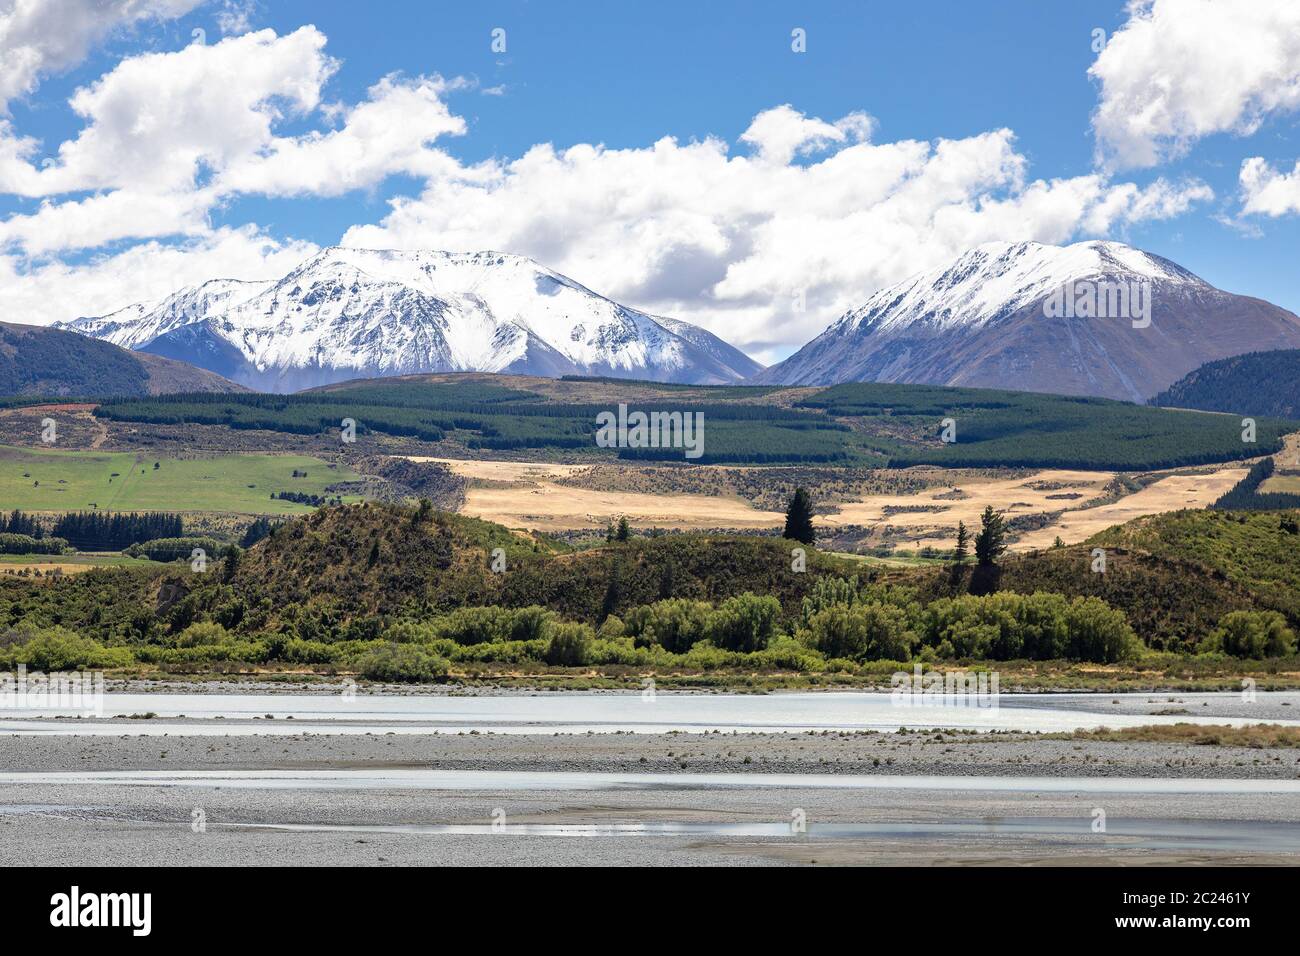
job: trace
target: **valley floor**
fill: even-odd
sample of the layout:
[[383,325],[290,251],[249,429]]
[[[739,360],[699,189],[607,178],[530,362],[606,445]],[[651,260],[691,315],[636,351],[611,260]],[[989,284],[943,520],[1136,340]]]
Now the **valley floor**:
[[[389,436],[366,439],[370,463],[403,459],[444,464],[466,487],[460,511],[516,530],[590,537],[625,515],[636,530],[772,532],[783,526],[785,498],[797,483],[809,488],[819,513],[816,521],[823,544],[835,550],[913,553],[924,548],[951,549],[958,522],[973,528],[986,505],[1003,511],[1011,527],[1011,550],[1020,552],[1080,542],[1113,525],[1166,511],[1206,508],[1246,475],[1249,462],[1131,473],[1074,469],[946,468],[873,469],[868,467],[716,465],[688,468],[604,459],[592,464],[546,460],[544,451],[474,452],[448,442],[429,443]],[[339,496],[347,502],[379,493],[384,484],[353,473],[357,449],[343,456],[332,437],[232,429],[212,425],[156,426],[96,418],[85,404],[58,406],[60,429],[57,451],[37,438],[47,406],[0,409],[14,444],[0,446],[0,500],[4,508],[49,513],[86,509],[111,510],[157,509],[187,513],[192,526],[213,525],[215,514],[246,522],[253,514],[286,515],[309,512],[309,504],[276,495]],[[1297,479],[1293,465],[1300,457],[1300,435],[1290,435],[1269,491],[1287,490]],[[537,460],[506,460],[520,454]]]

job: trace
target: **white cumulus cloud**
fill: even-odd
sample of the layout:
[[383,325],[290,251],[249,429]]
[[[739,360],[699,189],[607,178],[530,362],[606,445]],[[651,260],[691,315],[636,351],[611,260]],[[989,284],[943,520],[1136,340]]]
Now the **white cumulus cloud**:
[[453,85],[437,77],[404,81],[391,75],[370,89],[367,100],[345,111],[343,127],[333,131],[315,131],[296,138],[275,138],[259,151],[246,155],[223,172],[218,181],[218,190],[227,193],[254,193],[282,196],[310,194],[329,196],[372,186],[397,172],[427,178],[447,169],[450,161],[445,154],[430,148],[433,141],[443,135],[464,135],[465,120],[452,114],[441,96]]
[[1243,199],[1242,214],[1249,215],[1254,214],[1278,217],[1289,214],[1300,213],[1300,160],[1289,173],[1276,170],[1261,157],[1252,157],[1243,162],[1239,175]]
[[81,62],[92,47],[120,28],[145,21],[174,19],[199,6],[204,0],[3,0],[0,4],[0,113],[11,99],[35,91],[42,77],[68,69]]
[[192,187],[203,170],[222,170],[245,159],[274,142],[273,125],[286,116],[303,115],[319,106],[322,86],[338,65],[324,53],[325,36],[311,26],[280,37],[269,29],[211,44],[194,43],[176,52],[145,54],[128,58],[93,84],[76,90],[69,105],[86,122],[78,136],[60,145],[55,163],[39,166],[10,163],[0,169],[0,190],[34,197],[81,190],[119,188],[159,191]]
[[1149,168],[1184,152],[1197,140],[1215,133],[1251,134],[1269,115],[1290,113],[1300,108],[1300,4],[1294,0],[1130,0],[1127,23],[1111,37],[1088,72],[1100,85],[1099,102],[1092,119],[1100,160],[1112,168]]
[[783,165],[789,163],[796,154],[808,155],[832,145],[849,141],[858,142],[868,140],[875,124],[872,118],[861,112],[854,113],[833,124],[808,117],[786,104],[760,113],[740,137],[741,141],[755,147],[763,160]]
[[[200,233],[210,208],[237,195],[332,196],[373,186],[392,174],[433,176],[450,161],[431,145],[439,136],[463,134],[465,121],[449,112],[442,95],[458,84],[437,78],[387,76],[369,90],[367,100],[353,105],[325,103],[323,90],[339,64],[325,53],[326,36],[310,25],[283,36],[266,29],[210,44],[194,43],[178,51],[131,56],[94,82],[76,90],[68,105],[85,123],[77,135],[58,146],[57,153],[37,163],[38,142],[0,131],[0,192],[47,200],[37,212],[19,214],[0,224],[0,248],[19,248],[28,256],[95,247],[120,239],[157,238]],[[308,118],[342,124],[286,137],[276,132],[283,122]]]
[[37,257],[69,249],[97,247],[123,239],[142,239],[179,235],[199,235],[208,232],[206,212],[210,202],[203,193],[136,192],[124,189],[64,202],[44,202],[33,214],[15,215],[0,223],[0,249],[14,245],[20,246],[28,255]]

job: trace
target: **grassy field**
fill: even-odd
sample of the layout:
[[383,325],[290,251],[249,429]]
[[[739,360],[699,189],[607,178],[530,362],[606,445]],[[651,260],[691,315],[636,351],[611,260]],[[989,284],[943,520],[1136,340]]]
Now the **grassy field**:
[[1300,473],[1293,472],[1280,474],[1276,472],[1260,486],[1260,491],[1266,493],[1281,493],[1300,494]]
[[886,567],[922,567],[949,564],[951,559],[935,557],[924,557],[913,554],[899,554],[886,557],[846,552],[828,551],[831,556],[860,562],[864,564]]
[[[899,484],[899,492],[870,492],[870,477],[878,474],[881,487],[897,472],[839,469],[844,481],[837,490],[843,496],[832,508],[820,507],[814,525],[829,547],[890,544],[902,550],[951,549],[959,520],[977,529],[981,513],[988,504],[1013,519],[1041,518],[1040,525],[1016,533],[1013,550],[1051,547],[1058,536],[1067,544],[1081,541],[1106,528],[1145,515],[1208,506],[1246,474],[1244,465],[1214,469],[1206,466],[1194,474],[1153,473],[1147,487],[1108,501],[1117,473],[1051,469],[1007,476],[990,476],[981,472],[928,471],[911,486]],[[794,489],[800,470],[817,477],[836,473],[830,467],[774,468],[773,493],[766,509],[732,489],[745,486],[769,470],[752,466],[712,466],[703,471],[665,468],[667,479],[658,487],[642,478],[645,466],[616,465],[580,466],[542,462],[461,460],[436,458],[470,483],[461,512],[510,527],[556,533],[600,528],[624,515],[636,529],[778,529],[783,526],[785,500]],[[690,475],[701,475],[700,492],[688,491]],[[620,483],[617,469],[628,468],[627,483]],[[861,481],[862,492],[849,492],[852,480]],[[728,474],[747,483],[727,486]]]
[[10,554],[0,555],[0,574],[12,575],[24,570],[46,573],[56,570],[64,574],[73,574],[101,567],[158,567],[155,563],[145,558],[137,558],[118,553],[107,553],[96,552],[58,555],[32,555]]
[[[324,496],[326,486],[358,477],[345,467],[333,467],[318,458],[295,455],[233,455],[202,459],[174,459],[119,452],[79,451],[73,452],[0,446],[0,508],[30,511],[72,511],[96,508],[101,511],[196,510],[276,515],[305,513],[311,507],[270,497],[275,492],[290,491]],[[305,477],[292,478],[294,470],[307,473]]]
[[115,552],[78,552],[60,555],[38,554],[0,554],[0,567],[76,564],[91,567],[125,567],[146,566],[153,567],[157,564],[145,558],[138,558]]

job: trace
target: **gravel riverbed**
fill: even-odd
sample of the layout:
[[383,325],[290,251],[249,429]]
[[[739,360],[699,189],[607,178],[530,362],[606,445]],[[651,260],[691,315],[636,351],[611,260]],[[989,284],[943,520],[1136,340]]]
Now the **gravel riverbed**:
[[[1300,863],[1300,749],[1105,741],[1018,732],[872,731],[633,733],[460,732],[410,724],[397,734],[366,723],[355,733],[303,733],[290,720],[109,717],[108,732],[86,733],[76,720],[38,719],[36,732],[0,734],[0,865],[416,865],[1087,864],[1290,864]],[[1256,720],[1294,719],[1298,695],[1263,695],[1251,703],[1230,695],[1042,695],[1031,705],[1132,717],[1171,711]],[[213,684],[176,686],[185,693],[313,693],[315,688]],[[113,688],[130,694],[165,689],[135,684]],[[1021,705],[1009,694],[1002,707]]]

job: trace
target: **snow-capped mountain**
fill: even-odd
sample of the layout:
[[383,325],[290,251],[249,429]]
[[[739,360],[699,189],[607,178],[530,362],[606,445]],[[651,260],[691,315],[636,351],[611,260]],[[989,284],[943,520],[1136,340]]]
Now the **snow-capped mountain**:
[[792,356],[752,377],[753,382],[816,386],[855,380],[990,387],[1108,397],[1141,401],[1207,361],[1256,350],[1300,347],[1300,317],[1264,301],[1221,291],[1171,261],[1113,241],[1091,241],[1060,247],[1032,242],[984,244],[961,255],[949,265],[920,274],[872,294],[862,306],[847,313]]
[[221,279],[175,293],[156,304],[137,304],[105,316],[78,319],[61,326],[126,347],[186,361],[245,385],[266,391],[290,391],[348,379],[429,372],[482,371],[543,375],[590,374],[698,384],[722,384],[739,381],[763,368],[738,350],[698,327],[624,307],[527,258],[493,252],[389,251],[333,247],[320,252],[277,281],[251,282]]

